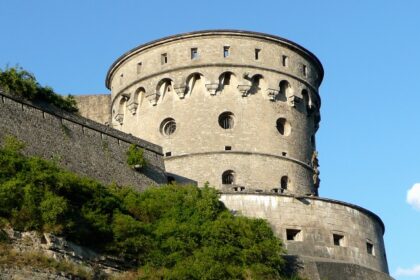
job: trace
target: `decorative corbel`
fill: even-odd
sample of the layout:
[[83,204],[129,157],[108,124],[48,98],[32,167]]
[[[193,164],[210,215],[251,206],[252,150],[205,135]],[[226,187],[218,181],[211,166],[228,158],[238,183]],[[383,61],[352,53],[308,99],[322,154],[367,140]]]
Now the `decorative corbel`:
[[127,106],[128,110],[130,111],[132,115],[135,115],[138,107],[138,103],[133,101],[134,102],[129,103]]
[[217,83],[209,83],[211,84],[206,84],[205,86],[207,90],[212,96],[216,95],[217,91],[218,87],[219,89],[219,84]]
[[176,92],[180,99],[184,99],[185,96],[188,89],[188,86],[176,86],[178,87],[174,87],[175,92]]
[[147,100],[153,105],[151,106],[156,106],[157,104],[157,102],[160,97],[160,93],[158,92],[151,94],[146,96]]
[[270,88],[267,89],[267,94],[269,98],[270,101],[274,101],[276,100],[276,96],[279,94],[279,90]]
[[296,107],[296,104],[300,103],[301,99],[301,98],[295,95],[291,95],[287,97],[288,105],[292,107]]
[[120,113],[119,113],[115,115],[114,119],[121,125],[123,124],[124,116],[124,114]]
[[241,92],[243,98],[244,97],[245,97],[249,95],[249,91],[251,88],[251,86],[249,85],[238,85],[237,87],[240,92]]

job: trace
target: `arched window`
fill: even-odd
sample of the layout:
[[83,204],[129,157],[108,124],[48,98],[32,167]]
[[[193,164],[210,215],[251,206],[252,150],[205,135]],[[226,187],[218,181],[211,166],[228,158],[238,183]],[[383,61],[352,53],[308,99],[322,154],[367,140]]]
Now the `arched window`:
[[284,80],[282,81],[281,81],[279,85],[280,91],[280,95],[288,97],[287,96],[291,88],[289,82],[285,80]]
[[288,185],[289,181],[288,176],[282,176],[280,182],[281,188],[282,190],[286,190],[288,187]]
[[222,184],[234,184],[235,180],[235,175],[234,171],[230,170],[226,170],[228,171],[223,172],[222,177]]
[[303,89],[301,93],[302,93],[302,95],[303,101],[305,106],[308,107],[309,105],[309,95],[307,90],[305,89]]
[[232,129],[234,125],[234,117],[233,113],[229,112],[223,112],[223,113],[219,115],[218,121],[220,126],[224,129]]
[[276,122],[276,127],[278,131],[281,135],[288,136],[290,134],[291,130],[291,126],[289,122],[284,118],[278,118]]

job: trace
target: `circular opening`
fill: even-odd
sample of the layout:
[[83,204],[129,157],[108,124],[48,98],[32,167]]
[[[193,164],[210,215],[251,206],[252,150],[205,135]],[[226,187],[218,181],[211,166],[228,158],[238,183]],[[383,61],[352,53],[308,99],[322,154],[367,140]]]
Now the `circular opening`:
[[168,119],[163,120],[161,124],[160,129],[161,134],[166,135],[164,136],[169,136],[173,134],[176,130],[176,124],[175,120],[171,118],[166,118]]
[[291,131],[291,127],[289,122],[284,118],[279,118],[276,123],[276,127],[278,131],[281,135],[287,136],[289,135]]
[[220,113],[218,121],[221,128],[222,127],[224,129],[232,129],[234,125],[234,117],[233,113],[229,112],[225,112],[221,114]]
[[226,170],[228,171],[223,172],[222,177],[222,184],[234,184],[235,175],[234,171],[230,170]]

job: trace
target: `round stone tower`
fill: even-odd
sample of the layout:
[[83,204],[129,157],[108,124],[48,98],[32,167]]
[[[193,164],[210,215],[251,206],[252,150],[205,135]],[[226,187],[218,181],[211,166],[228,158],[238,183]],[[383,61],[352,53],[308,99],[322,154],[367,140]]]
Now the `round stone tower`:
[[169,179],[181,182],[196,181],[200,186],[207,182],[220,189],[233,189],[239,191],[258,191],[305,195],[310,194],[317,195],[318,179],[315,149],[315,134],[318,128],[320,100],[318,89],[323,77],[323,68],[319,61],[311,52],[296,44],[280,37],[252,32],[220,30],[195,32],[165,38],[142,45],[124,54],[111,66],[106,79],[106,86],[112,90],[112,126],[116,128],[162,146],[165,154],[165,164]]
[[201,186],[207,182],[221,191],[221,199],[230,210],[243,215],[267,219],[274,231],[283,241],[292,259],[297,256],[297,267],[303,262],[304,271],[309,279],[389,279],[383,236],[385,228],[380,218],[369,210],[347,203],[318,197],[319,176],[315,137],[320,120],[319,110],[321,102],[318,90],[323,78],[323,68],[319,60],[308,50],[283,38],[260,33],[229,30],[215,30],[189,33],[164,38],[140,46],[121,56],[111,67],[107,75],[106,84],[111,90],[111,123],[113,127],[162,146],[164,151],[164,159],[169,181],[194,182]]

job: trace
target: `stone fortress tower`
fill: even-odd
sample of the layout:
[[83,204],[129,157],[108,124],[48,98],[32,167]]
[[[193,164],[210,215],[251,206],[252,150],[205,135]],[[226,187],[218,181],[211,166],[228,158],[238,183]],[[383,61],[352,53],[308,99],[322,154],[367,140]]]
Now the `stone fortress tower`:
[[194,182],[201,186],[207,182],[221,191],[221,198],[229,209],[245,215],[267,219],[279,237],[283,239],[290,255],[297,256],[304,266],[304,272],[312,279],[389,279],[383,236],[385,228],[380,218],[370,211],[354,205],[318,197],[319,177],[315,138],[320,120],[320,108],[321,102],[318,90],[323,78],[323,67],[314,54],[295,43],[279,37],[261,33],[231,30],[210,30],[183,34],[164,38],[141,45],[124,54],[111,65],[106,78],[106,86],[112,91],[110,103],[111,116],[110,125],[125,132],[163,147],[165,166],[169,181]]

